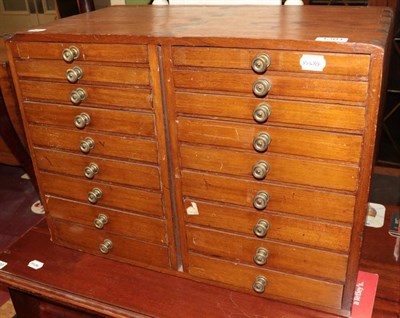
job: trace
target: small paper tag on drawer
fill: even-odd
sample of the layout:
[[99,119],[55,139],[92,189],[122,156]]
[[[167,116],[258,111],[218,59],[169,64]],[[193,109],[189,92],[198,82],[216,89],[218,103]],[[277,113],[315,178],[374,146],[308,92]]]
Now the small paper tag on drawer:
[[324,42],[342,42],[340,43],[348,42],[348,38],[331,37],[318,37],[314,40]]
[[326,61],[323,55],[313,55],[303,54],[300,60],[300,65],[302,69],[302,70],[313,71],[317,71],[322,72],[326,65]]
[[199,215],[199,213],[197,205],[195,202],[191,202],[191,206],[190,206],[185,210],[187,211],[187,215]]
[[8,263],[4,262],[5,261],[0,261],[0,269],[4,268]]

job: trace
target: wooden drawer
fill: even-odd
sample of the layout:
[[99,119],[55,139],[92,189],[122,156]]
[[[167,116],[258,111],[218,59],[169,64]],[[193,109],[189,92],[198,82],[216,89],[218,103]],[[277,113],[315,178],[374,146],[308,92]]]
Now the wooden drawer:
[[253,284],[259,275],[263,276],[269,281],[264,293],[257,295],[265,297],[280,297],[286,299],[290,299],[313,304],[335,308],[340,308],[342,298],[343,286],[339,284],[285,273],[248,266],[231,262],[219,260],[194,254],[189,254],[189,263],[188,272],[194,276],[227,284],[234,287],[256,294],[252,289]]
[[[188,249],[194,252],[204,254],[218,258],[262,268],[294,273],[338,281],[344,282],[347,268],[347,257],[346,255],[292,245],[279,243],[265,239],[261,239],[245,237],[238,235],[204,229],[187,225],[186,230]],[[262,248],[268,251],[268,255],[265,265],[257,265],[253,259],[258,248]]]
[[[134,214],[112,209],[104,208],[89,204],[85,204],[59,198],[52,196],[46,196],[46,203],[49,213],[52,218],[62,219],[68,222],[77,223],[90,227],[97,231],[118,234],[158,244],[167,244],[166,228],[165,221],[161,219],[148,217],[141,215]],[[101,214],[107,215],[108,220],[103,229],[97,229],[94,225],[94,221]]]
[[[52,239],[55,243],[85,251],[89,253],[125,262],[147,266],[154,266],[164,268],[170,268],[168,250],[167,246],[158,245],[137,240],[124,236],[117,235],[103,231],[98,231],[84,226],[55,219],[49,219],[53,226]],[[112,241],[112,247],[108,253],[104,254],[100,252],[99,247],[106,239]]]
[[29,123],[51,125],[55,125],[73,129],[79,131],[79,130],[74,124],[74,118],[82,113],[86,113],[90,118],[90,122],[83,130],[87,132],[101,131],[129,135],[135,135],[145,137],[155,137],[154,114],[146,113],[112,110],[87,107],[64,106],[62,105],[35,103],[28,102],[23,104],[25,112],[26,119]]
[[92,64],[85,62],[78,62],[71,65],[67,64],[63,61],[45,60],[16,60],[15,64],[18,75],[21,78],[37,78],[62,81],[68,83],[66,75],[67,70],[77,66],[81,68],[83,75],[74,85],[93,83],[99,83],[108,85],[113,84],[150,86],[149,71],[147,68],[137,68],[126,66],[123,67],[97,64]]
[[109,184],[83,180],[75,178],[46,173],[41,173],[39,178],[42,191],[48,195],[53,195],[82,202],[88,203],[88,194],[96,188],[101,189],[102,195],[94,205],[101,207],[106,207],[120,209],[127,211],[137,212],[143,214],[164,217],[164,211],[162,201],[162,195],[159,193],[124,187]]
[[160,190],[160,175],[158,167],[136,163],[112,160],[83,155],[79,155],[58,151],[48,150],[39,148],[35,148],[35,155],[38,168],[43,171],[64,174],[77,177],[84,179],[90,179],[90,176],[85,178],[85,169],[94,164],[97,166],[98,171],[91,179],[98,181],[112,182],[113,183],[145,188],[156,190]]
[[192,66],[197,67],[220,68],[242,69],[252,71],[251,62],[258,54],[267,53],[270,57],[271,63],[267,71],[306,72],[311,72],[302,70],[300,62],[303,55],[312,55],[325,60],[326,65],[322,71],[316,71],[317,73],[328,74],[358,76],[368,76],[370,59],[369,55],[351,54],[342,54],[315,52],[301,52],[277,50],[265,49],[246,49],[224,48],[186,47],[173,47],[172,56],[174,66]]
[[288,76],[284,74],[273,72],[263,75],[237,73],[202,71],[173,71],[173,78],[174,84],[176,89],[201,90],[209,92],[214,92],[243,94],[246,96],[254,96],[252,89],[254,82],[259,79],[267,79],[272,85],[267,97],[282,97],[287,98],[323,100],[330,101],[335,101],[340,104],[344,104],[351,103],[361,105],[365,105],[367,97],[368,87],[368,83],[360,81],[346,81],[342,79],[323,79],[315,77],[306,76],[302,74]]
[[43,102],[50,102],[73,105],[70,99],[70,93],[79,88],[83,89],[86,93],[86,98],[79,104],[82,106],[90,106],[102,108],[133,109],[152,109],[151,95],[150,89],[136,89],[124,87],[109,87],[89,85],[77,85],[46,82],[21,80],[20,84],[24,101]]
[[[278,125],[282,124],[291,126],[295,125],[308,126],[315,128],[329,130],[346,130],[355,131],[359,133],[364,129],[365,123],[365,107],[346,106],[335,104],[311,103],[296,101],[288,101],[272,99],[268,99],[267,102],[272,112],[268,118],[268,124],[273,124]],[[175,102],[177,113],[180,114],[227,119],[251,123],[255,123],[252,114],[261,101],[256,98],[249,98],[207,94],[200,94],[184,92],[177,92],[175,96]]]
[[158,163],[158,158],[157,145],[155,140],[128,138],[116,135],[107,135],[98,133],[73,130],[69,130],[43,126],[30,125],[29,129],[32,141],[34,145],[42,147],[53,148],[77,152],[81,154],[80,145],[81,141],[88,137],[92,138],[95,144],[93,149],[90,150],[90,155],[99,156],[114,157],[132,160],[136,160],[154,163]]
[[[185,221],[190,224],[196,225],[233,232],[240,233],[250,237],[254,237],[254,227],[261,218],[268,221],[270,226],[267,232],[266,238],[272,240],[298,244],[341,252],[346,252],[349,250],[351,235],[351,225],[349,224],[327,222],[318,218],[316,219],[304,218],[271,212],[260,212],[254,209],[239,208],[225,204],[215,204],[198,200],[184,199],[184,205],[185,209],[191,206],[193,202],[197,204],[198,214],[196,215],[185,214]],[[335,221],[351,222],[352,218],[352,213],[340,215],[332,211],[332,215],[328,215]]]
[[308,160],[300,158],[294,158],[279,156],[272,154],[249,153],[211,148],[201,147],[182,144],[180,147],[181,167],[186,168],[238,176],[245,177],[255,180],[252,174],[252,168],[260,161],[265,161],[269,166],[269,170],[265,179],[257,181],[261,184],[265,181],[273,181],[306,185],[348,191],[355,191],[357,187],[359,168],[353,165],[342,165],[314,160]]
[[72,46],[76,46],[80,52],[79,56],[75,61],[100,61],[117,63],[115,62],[138,63],[148,63],[148,57],[147,46],[143,45],[115,44],[104,44],[82,43],[62,43],[28,42],[14,42],[11,47],[14,58],[27,59],[54,59],[63,61],[62,54],[63,50]]
[[349,162],[358,163],[360,159],[361,148],[362,144],[362,137],[354,135],[324,132],[278,127],[243,124],[180,117],[177,119],[178,133],[178,139],[183,142],[217,146],[221,146],[247,150],[257,154],[253,147],[253,141],[256,137],[258,133],[265,132],[269,134],[272,140],[266,151],[268,153],[278,153]]
[[192,198],[204,199],[219,202],[235,204],[241,206],[252,208],[256,210],[253,206],[253,200],[259,191],[265,191],[269,193],[270,199],[265,211],[277,211],[317,218],[331,220],[348,220],[353,218],[353,212],[355,204],[355,197],[351,195],[312,189],[307,188],[293,187],[269,183],[261,184],[256,181],[248,181],[208,174],[185,171],[181,172],[183,195]]

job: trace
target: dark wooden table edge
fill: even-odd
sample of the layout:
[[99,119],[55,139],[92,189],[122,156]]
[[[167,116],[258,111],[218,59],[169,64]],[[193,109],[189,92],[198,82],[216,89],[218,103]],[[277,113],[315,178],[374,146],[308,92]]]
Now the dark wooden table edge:
[[37,296],[46,298],[48,300],[78,309],[82,309],[87,310],[93,313],[99,314],[99,308],[103,308],[100,313],[106,317],[125,318],[146,318],[152,316],[149,316],[122,309],[114,306],[105,308],[107,305],[106,303],[94,300],[91,298],[87,298],[81,295],[77,295],[47,286],[41,283],[38,283],[34,281],[29,281],[25,278],[0,271],[0,284],[2,284],[6,287],[8,287]]

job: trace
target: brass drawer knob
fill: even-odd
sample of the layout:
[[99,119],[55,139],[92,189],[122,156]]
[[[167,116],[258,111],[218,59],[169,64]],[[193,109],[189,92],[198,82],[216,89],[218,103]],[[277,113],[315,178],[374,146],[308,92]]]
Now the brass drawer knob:
[[78,89],[71,91],[70,95],[70,99],[73,104],[78,104],[80,103],[87,98],[87,94],[84,89],[80,88],[76,88]]
[[268,250],[262,247],[259,247],[256,251],[256,253],[253,258],[254,262],[258,265],[264,265],[267,263],[267,259],[269,255],[269,254]]
[[99,214],[97,218],[95,218],[94,223],[95,227],[98,229],[102,229],[108,222],[108,217],[104,214]]
[[256,151],[261,152],[265,152],[270,144],[272,140],[269,134],[264,132],[262,132],[258,134],[253,141],[253,146]]
[[102,191],[98,188],[94,188],[89,192],[87,197],[89,202],[93,204],[97,203],[98,201],[102,196]]
[[84,168],[84,173],[85,177],[89,179],[93,179],[94,176],[99,172],[99,168],[97,164],[95,163],[90,163],[89,165]]
[[265,178],[270,169],[270,168],[269,164],[265,161],[258,161],[252,168],[252,174],[255,179],[260,180],[261,180]]
[[267,279],[263,276],[259,275],[261,276],[258,276],[253,284],[253,290],[258,293],[262,293],[264,292],[266,287],[268,283]]
[[66,73],[66,77],[68,81],[68,82],[72,83],[76,83],[77,81],[83,77],[83,73],[82,69],[78,66],[75,66],[75,67],[68,69],[67,69]]
[[259,220],[255,226],[254,225],[253,231],[256,236],[260,238],[265,237],[270,226],[268,221],[262,219],[260,220]]
[[75,116],[74,121],[75,126],[80,129],[82,129],[86,127],[86,126],[90,124],[91,120],[90,116],[86,113],[85,114],[84,112],[79,115]]
[[271,109],[269,105],[265,103],[261,103],[254,109],[253,114],[253,119],[258,123],[265,123],[271,114]]
[[262,54],[258,54],[252,61],[252,67],[253,71],[260,74],[260,73],[264,73],[267,70],[271,63],[271,59],[269,55],[265,53],[260,53]]
[[69,63],[78,58],[80,54],[79,50],[78,48],[74,46],[69,46],[71,47],[65,48],[62,52],[62,57],[64,60],[65,61]]
[[110,253],[108,252],[112,249],[113,245],[112,241],[108,239],[105,239],[99,246],[99,248],[101,252],[101,253],[105,254]]
[[93,139],[89,137],[87,137],[83,140],[81,140],[80,145],[80,150],[84,153],[89,153],[91,149],[93,149],[95,145],[95,143]]
[[264,191],[259,191],[255,197],[254,196],[253,203],[254,207],[259,210],[262,210],[266,208],[270,199],[268,192]]
[[267,95],[271,88],[271,83],[266,79],[259,79],[255,81],[253,85],[253,93],[258,97],[263,97]]

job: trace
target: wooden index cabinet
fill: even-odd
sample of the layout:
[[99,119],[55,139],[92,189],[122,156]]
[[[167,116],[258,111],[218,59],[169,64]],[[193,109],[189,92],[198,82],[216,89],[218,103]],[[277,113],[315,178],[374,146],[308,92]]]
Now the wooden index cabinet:
[[55,243],[112,259],[229,288],[263,297],[280,300],[349,316],[358,267],[373,156],[384,64],[384,53],[391,22],[391,12],[386,8],[302,7],[235,7],[124,6],[109,8],[61,20],[37,30],[18,33],[6,41],[24,123],[52,238]]

